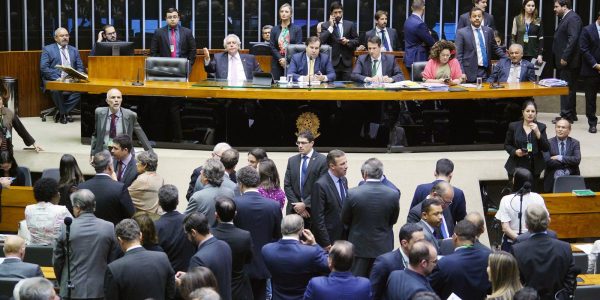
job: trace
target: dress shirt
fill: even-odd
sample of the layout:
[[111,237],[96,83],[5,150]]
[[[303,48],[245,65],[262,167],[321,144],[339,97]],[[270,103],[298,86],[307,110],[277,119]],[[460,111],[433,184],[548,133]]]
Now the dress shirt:
[[564,144],[564,146],[565,152],[568,148],[568,139],[566,138],[563,140],[559,140],[561,139],[557,138],[557,145],[559,152],[558,158],[557,159],[562,162],[563,160],[564,153],[561,152],[561,142],[565,143]]
[[485,36],[483,30],[483,23],[481,26],[477,28],[472,25],[471,26],[473,33],[476,45],[475,44],[476,47],[478,66],[482,67],[484,63],[483,61],[483,57],[479,41],[479,36],[477,30],[477,29],[481,30],[481,34],[484,41],[484,46],[486,46],[485,43]]
[[245,81],[246,79],[245,73],[241,58],[239,54],[240,53],[237,53],[232,56],[232,55],[228,54],[228,58],[229,62],[228,67],[228,75],[227,80]]
[[[121,176],[123,176],[125,173],[127,169],[128,165],[132,158],[132,154],[130,153],[124,158],[126,159],[121,160],[122,164]],[[117,165],[117,169],[114,171],[118,172],[118,162]]]
[[[339,36],[340,38],[343,37],[343,31],[344,33],[343,26],[343,19],[340,19],[339,23],[337,24]],[[334,26],[329,26],[328,31],[333,34],[334,28]]]
[[[112,145],[112,141],[109,136],[110,132],[111,117],[112,113],[109,108],[108,112],[105,127],[106,129],[104,135],[104,144],[107,145]],[[123,122],[121,122],[123,115],[121,110],[120,107],[116,114],[115,125],[116,123],[116,136],[120,135],[124,133],[123,128]]]
[[[61,65],[66,66],[71,66],[70,59],[70,57],[68,49],[68,45],[67,45],[63,47],[59,44],[57,42],[57,46],[58,46],[61,59]],[[61,71],[61,78],[63,78],[67,76],[68,74],[63,71]]]
[[384,40],[382,35],[385,35],[385,39],[387,43],[387,45],[381,45],[384,46],[389,50],[386,51],[393,51],[391,44],[390,37],[387,28],[381,29],[377,27],[376,26],[377,34],[380,38],[383,44],[383,40]]
[[139,245],[135,245],[127,249],[125,252],[128,252],[134,249],[138,248],[142,248],[144,246],[137,244]]
[[508,78],[507,81],[509,83],[516,83],[520,82],[521,66],[521,62],[515,64],[511,62],[511,65]]
[[[382,64],[381,60],[382,56],[381,53],[378,58],[375,58],[371,57],[371,63],[372,63],[370,67],[371,67],[370,69],[372,70],[373,63],[376,59],[377,61],[377,67],[376,76],[381,77],[382,77]],[[368,76],[366,77],[370,77],[372,76]],[[370,73],[369,75],[371,75]]]
[[[334,175],[331,171],[332,170],[328,170],[328,173],[329,175],[332,179],[333,180],[337,190],[338,194],[342,200],[343,202],[343,198],[341,193],[339,181],[341,178]],[[345,189],[344,191],[344,195],[347,195],[347,191]]]
[[409,259],[408,255],[404,253],[403,249],[400,246],[399,250],[401,254],[403,264],[405,268],[408,268],[409,264]]
[[[303,156],[305,155],[301,154],[300,165],[299,169],[300,179],[299,183],[300,187],[300,191],[302,191],[302,172]],[[314,153],[314,149],[310,149],[312,150],[306,155],[307,157],[306,161],[307,171],[310,161],[311,158]]]

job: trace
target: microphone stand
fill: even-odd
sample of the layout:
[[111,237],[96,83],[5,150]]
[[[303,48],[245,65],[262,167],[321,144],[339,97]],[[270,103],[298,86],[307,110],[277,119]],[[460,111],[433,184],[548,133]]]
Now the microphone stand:
[[74,286],[71,280],[70,251],[70,225],[66,225],[66,255],[67,275],[67,299],[71,300],[71,295],[72,291],[74,288]]

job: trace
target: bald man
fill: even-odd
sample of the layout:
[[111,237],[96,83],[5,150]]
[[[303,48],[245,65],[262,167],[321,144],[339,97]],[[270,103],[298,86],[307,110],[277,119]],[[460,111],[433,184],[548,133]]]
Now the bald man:
[[9,278],[19,278],[44,277],[40,267],[36,264],[28,263],[22,261],[25,254],[25,240],[18,236],[14,235],[10,235],[6,237],[3,248],[5,256],[4,260],[0,265],[0,277]]

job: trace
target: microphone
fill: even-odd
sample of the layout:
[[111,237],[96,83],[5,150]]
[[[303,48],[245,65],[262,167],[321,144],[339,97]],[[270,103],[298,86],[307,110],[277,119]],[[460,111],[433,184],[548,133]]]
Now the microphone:
[[[313,74],[314,72],[314,59],[311,57],[309,57],[309,67],[312,63],[313,67]],[[308,75],[308,86],[311,86],[311,77],[312,77],[309,73]]]
[[72,223],[72,221],[73,221],[71,217],[65,217],[64,222],[64,223],[66,227],[68,233],[70,231],[70,227]]
[[139,81],[140,75],[140,70],[138,67],[137,77],[136,81],[132,83],[132,86],[143,86],[144,84],[144,83]]

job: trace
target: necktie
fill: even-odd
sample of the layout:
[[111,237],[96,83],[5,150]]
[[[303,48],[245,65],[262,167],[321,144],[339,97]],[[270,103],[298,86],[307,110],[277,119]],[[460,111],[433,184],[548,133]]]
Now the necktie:
[[309,59],[309,65],[308,76],[310,76],[314,75],[314,59]]
[[123,169],[123,163],[122,161],[118,161],[117,168],[117,180],[120,181],[122,177]]
[[564,155],[565,151],[565,145],[564,141],[561,141],[560,144],[560,155]]
[[302,197],[303,197],[303,193],[302,192],[304,184],[306,180],[307,174],[307,163],[308,157],[307,155],[303,155],[302,158],[301,170],[301,174],[300,189]]
[[176,55],[177,45],[177,41],[176,37],[175,28],[171,28],[171,33],[170,42],[172,46],[171,57],[173,58],[177,57]]
[[385,51],[391,51],[391,49],[390,49],[387,41],[386,34],[385,35],[386,30],[385,29],[380,31],[382,43]]
[[447,231],[446,223],[445,222],[445,218],[442,218],[442,221],[440,230],[443,238],[445,239],[449,237],[449,235]]
[[113,113],[114,114],[111,114],[110,128],[109,132],[109,136],[111,139],[115,137],[116,135],[116,121],[117,115]]
[[63,60],[65,60],[61,63],[65,66],[69,66],[71,65],[69,59],[67,50],[67,46],[61,48],[61,55],[63,56]]
[[378,67],[377,62],[378,64],[378,60],[373,60],[371,73],[371,77],[373,77],[377,75],[377,71]]
[[483,63],[483,67],[487,68],[488,66],[488,61],[485,43],[483,36],[481,32],[481,28],[478,28],[476,29],[477,33],[479,42],[479,46],[482,56]]
[[339,29],[338,22],[335,22],[334,25],[334,34],[338,39],[341,38],[341,33],[340,35]]
[[343,204],[346,198],[346,194],[343,181],[341,177],[338,181],[339,186],[340,190],[340,194],[341,204]]

